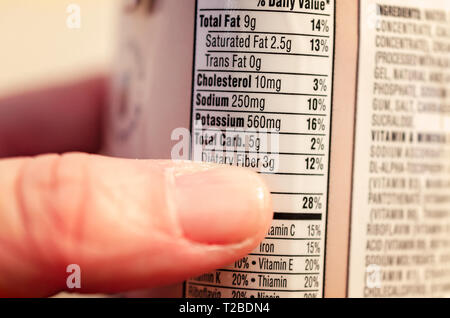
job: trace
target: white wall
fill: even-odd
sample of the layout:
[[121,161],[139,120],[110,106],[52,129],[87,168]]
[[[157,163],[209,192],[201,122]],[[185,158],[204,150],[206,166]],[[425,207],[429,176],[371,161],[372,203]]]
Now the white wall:
[[[23,90],[36,86],[40,86],[59,81],[82,76],[90,72],[106,69],[111,61],[114,49],[115,20],[117,11],[118,0],[0,0],[0,95]],[[66,22],[69,15],[66,10],[70,4],[78,4],[81,9],[81,29],[68,29]]]

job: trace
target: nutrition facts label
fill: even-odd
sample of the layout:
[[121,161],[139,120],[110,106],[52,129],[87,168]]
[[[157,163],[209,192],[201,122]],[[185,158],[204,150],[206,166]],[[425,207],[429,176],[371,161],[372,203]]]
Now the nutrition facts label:
[[355,149],[349,279],[348,292],[350,297],[401,297],[450,296],[450,3],[446,0],[362,0],[360,8],[360,56]]
[[192,279],[186,282],[186,297],[259,298],[272,297],[323,297],[324,265],[327,212],[330,132],[332,101],[335,2],[328,0],[291,0],[287,1],[261,0],[198,0],[196,9],[195,54],[193,77],[192,112],[192,159],[255,169],[265,178],[273,195],[274,221],[264,241],[250,254],[227,267]]

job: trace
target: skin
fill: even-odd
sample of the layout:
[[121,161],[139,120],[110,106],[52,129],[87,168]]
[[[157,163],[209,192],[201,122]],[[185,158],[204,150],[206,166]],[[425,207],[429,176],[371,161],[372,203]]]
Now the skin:
[[117,159],[90,154],[98,152],[101,144],[101,117],[105,103],[106,89],[104,77],[97,77],[79,82],[0,99],[0,159],[0,204],[0,297],[47,297],[67,289],[67,265],[78,264],[82,270],[81,287],[76,293],[116,293],[172,284],[228,264],[250,252],[263,238],[272,220],[272,206],[268,189],[257,174],[244,169],[189,162]]

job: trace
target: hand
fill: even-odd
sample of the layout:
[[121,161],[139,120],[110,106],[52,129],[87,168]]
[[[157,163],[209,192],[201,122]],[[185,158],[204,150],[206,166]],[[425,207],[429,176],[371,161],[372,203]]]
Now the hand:
[[[271,201],[267,188],[257,175],[247,170],[199,163],[118,159],[80,153],[68,153],[4,159],[0,159],[0,297],[39,297],[48,296],[67,289],[67,266],[75,264],[81,267],[81,288],[74,292],[99,293],[114,293],[175,283],[228,264],[250,252],[263,239],[272,217]],[[101,114],[105,99],[105,79],[99,78],[0,100],[0,157],[31,156],[43,153],[63,153],[69,151],[98,152],[101,140]]]

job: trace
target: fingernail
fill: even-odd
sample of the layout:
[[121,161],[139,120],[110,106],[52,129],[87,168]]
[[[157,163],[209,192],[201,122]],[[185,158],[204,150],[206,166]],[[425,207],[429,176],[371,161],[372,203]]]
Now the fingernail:
[[273,215],[270,194],[263,180],[255,173],[245,169],[224,167],[216,167],[194,172],[182,173],[176,176],[175,182],[176,188],[176,201],[179,218],[185,237],[190,240],[207,244],[235,244],[251,238],[259,237],[263,238],[271,221]]

